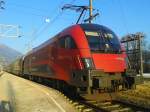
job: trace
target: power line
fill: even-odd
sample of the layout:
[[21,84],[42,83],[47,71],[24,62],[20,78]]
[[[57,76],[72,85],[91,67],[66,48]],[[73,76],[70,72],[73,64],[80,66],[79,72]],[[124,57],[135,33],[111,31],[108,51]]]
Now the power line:
[[[62,14],[62,12],[60,12],[51,20],[50,21],[47,25],[46,23],[46,26],[42,27],[44,25],[41,26],[37,32],[33,37],[29,43],[27,44],[31,46],[31,43],[37,39],[42,33],[46,31],[46,29],[58,19]],[[52,12],[53,12],[54,15],[55,13],[59,7],[60,10],[61,5],[64,4],[64,0],[62,0],[56,8],[54,8]]]
[[[8,5],[6,6],[11,5],[14,7],[16,7],[16,9],[15,11],[13,7],[13,10],[6,10],[8,11],[12,11],[19,12],[21,14],[27,14],[35,16],[44,17],[48,17],[48,15],[46,15],[39,13],[40,12],[39,11],[43,13],[44,11],[44,13],[49,11],[48,10],[40,9],[28,6],[20,4],[17,4],[13,2],[10,2],[6,4]],[[28,12],[27,9],[30,9],[38,11],[38,12],[34,12],[32,11]],[[26,11],[22,10],[19,9],[18,11],[18,7],[20,7],[22,9],[26,9]],[[1,3],[1,2],[0,1],[0,3]],[[2,1],[2,3],[3,3],[3,2]],[[4,1],[4,3],[5,3],[5,2]]]
[[26,14],[39,17],[44,18],[48,17],[50,16],[40,14],[38,13],[39,14],[31,12],[27,12],[23,10],[18,10],[17,8],[15,11],[13,7],[13,10],[9,10],[9,11],[17,13],[24,15]]
[[[28,6],[26,5],[21,4],[17,4],[13,2],[9,2],[9,5],[12,5],[14,7],[17,7],[17,10],[14,12],[18,12],[21,11],[20,14],[29,14],[34,16],[45,17],[43,18],[47,17],[51,17],[47,15],[49,15],[49,14],[45,15],[44,16],[43,11],[45,13],[50,12],[48,10],[42,9],[37,8]],[[50,14],[52,14],[57,11],[55,10],[59,7],[57,7],[52,11],[50,11],[51,13]],[[39,12],[33,12],[35,11],[30,12],[32,11],[28,12],[27,9],[31,9]],[[22,10],[18,10],[18,6],[19,7],[22,9],[26,9],[26,11]],[[62,5],[64,1],[64,0],[62,0],[61,3]],[[14,9],[13,7],[13,10],[10,11],[14,11]],[[38,13],[41,12],[43,13]]]
[[77,0],[73,0],[69,3],[72,4]]
[[[19,5],[14,5],[17,9],[15,11],[14,8],[12,10],[6,10],[6,11],[20,12],[20,14],[30,14],[30,15],[39,16],[39,17],[48,17],[47,15],[39,14],[39,12],[38,13],[34,13],[33,11],[32,12],[31,11],[30,12],[24,11],[24,10],[20,10],[20,9],[18,10],[18,7]],[[5,4],[5,2],[3,2],[2,0],[0,0],[0,10],[3,5],[3,8],[2,9],[4,9],[4,4]],[[21,5],[20,7],[24,8],[24,9],[28,9],[28,6],[25,6],[24,7]],[[35,8],[31,8],[32,9],[38,10],[38,9],[35,9]],[[48,12],[48,11],[43,11],[43,12]],[[7,6],[8,7],[8,5]],[[39,10],[41,10],[39,9]]]
[[[51,23],[49,23],[42,29],[37,32],[36,37],[34,37],[31,41],[31,42],[37,38],[39,37],[37,36],[41,36],[39,35],[46,31],[47,28],[49,28],[49,26],[53,24],[57,19],[58,21],[58,17],[59,18],[62,16],[63,12],[63,11],[59,12],[50,22]],[[64,0],[62,0],[58,6],[53,10],[54,13],[56,9],[57,11],[58,7],[60,10],[60,6],[61,8],[64,3]],[[73,0],[69,3],[72,3],[76,1],[77,0]]]
[[[50,26],[51,25],[57,20],[59,19],[57,18],[59,18],[63,15],[63,11],[62,11],[58,13],[47,25],[43,28],[40,27],[40,29],[35,35],[33,39],[32,37],[32,39],[29,43],[31,43],[37,39],[41,34],[47,30]],[[54,14],[55,10],[59,9],[58,8],[60,9],[64,3],[64,0],[63,0],[59,3],[61,4],[57,6],[53,11],[54,15],[55,13]],[[77,0],[73,0],[69,3],[73,3]],[[30,45],[31,44],[29,44],[29,45]]]
[[47,12],[48,12],[48,10],[39,8],[37,8],[25,5],[16,3],[14,2],[8,2],[7,5],[11,5],[17,7],[17,8],[20,7],[26,9],[30,9],[38,11],[43,13],[44,11],[44,13]]
[[37,36],[30,41],[32,42],[39,37],[42,33],[46,31],[50,26],[51,25],[61,16],[62,16],[63,13],[61,12],[53,18],[50,23],[49,23],[41,30],[35,35]]
[[121,17],[123,25],[127,33],[128,33],[128,30],[126,17],[125,13],[124,8],[120,0],[118,0],[117,4],[118,4],[121,14]]
[[51,12],[54,14],[56,13],[53,13],[59,10],[57,9],[61,9],[62,5],[63,3],[64,5],[64,0],[62,0],[59,4],[59,5],[54,8]]

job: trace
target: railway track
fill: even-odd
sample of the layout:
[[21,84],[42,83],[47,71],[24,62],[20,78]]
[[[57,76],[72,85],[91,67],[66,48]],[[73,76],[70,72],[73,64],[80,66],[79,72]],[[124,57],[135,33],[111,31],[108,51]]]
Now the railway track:
[[[131,103],[130,104],[127,102],[123,102],[115,100],[112,98],[113,94],[109,93],[108,95],[110,98],[108,101],[107,97],[105,101],[97,101],[92,99],[90,100],[85,97],[79,97],[78,99],[78,96],[73,96],[64,92],[64,93],[61,91],[55,88],[53,88],[56,92],[57,93],[61,95],[65,98],[67,102],[69,102],[78,110],[80,111],[78,112],[150,112],[150,108],[148,109],[143,107],[137,106]],[[50,86],[49,87],[46,83],[46,87],[49,88]],[[105,95],[104,98],[105,100]]]
[[[78,99],[77,97],[77,99],[73,97],[67,96],[69,95],[64,94],[61,92],[59,91],[61,90],[54,89],[56,92],[57,93],[61,95],[65,98],[67,102],[69,102],[77,109],[78,109],[79,112],[150,112],[150,108],[148,109],[141,107],[135,105],[131,103],[130,104],[128,103],[118,101],[114,100],[101,101],[91,100],[86,100],[86,98]],[[46,94],[47,94],[45,90],[44,89],[40,90],[42,91]],[[49,86],[46,86],[46,88],[49,88]],[[111,94],[110,97],[112,96]]]
[[70,102],[73,106],[76,106],[74,107],[80,111],[78,112],[150,112],[150,107],[149,109],[147,108],[142,107],[138,106],[135,105],[131,103],[123,102],[115,100],[100,101],[90,100],[76,100],[69,98],[63,94],[61,93],[59,94],[62,94],[64,96],[66,100]]
[[81,112],[149,112],[150,110],[140,107],[138,107],[134,105],[121,102],[115,101],[106,101],[102,102],[92,101],[77,101],[72,104]]
[[[79,110],[79,112],[150,112],[150,108],[148,109],[143,107],[137,106],[131,103],[130,104],[126,102],[116,101],[118,100],[112,100],[112,96],[113,95],[109,94],[111,100],[100,101],[92,100],[86,100],[86,98],[80,98],[82,97],[78,98],[79,97],[75,96],[76,97],[68,95],[66,93],[62,93],[61,91],[54,88],[55,91],[59,94],[63,96],[66,100],[66,101],[71,103],[75,108]],[[49,88],[49,86],[46,87]]]

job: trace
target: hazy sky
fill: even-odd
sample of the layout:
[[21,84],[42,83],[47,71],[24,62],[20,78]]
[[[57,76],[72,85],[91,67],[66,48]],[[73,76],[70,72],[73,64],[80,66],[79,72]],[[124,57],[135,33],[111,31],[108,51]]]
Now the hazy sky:
[[[62,12],[61,7],[65,4],[70,4],[70,3],[78,5],[88,5],[89,0],[4,0],[5,2],[5,10],[0,10],[0,24],[5,24],[18,25],[21,27],[20,30],[22,37],[20,38],[7,38],[3,37],[2,39],[0,36],[0,44],[5,44],[23,53],[27,52],[31,47],[35,47],[47,40],[68,26],[73,24],[75,23],[77,19],[79,14],[74,11],[67,10],[63,11]],[[149,40],[150,34],[150,0],[93,0],[93,4],[94,8],[99,10],[100,14],[100,16],[96,18],[93,23],[101,24],[106,26],[112,29],[119,37],[120,38],[128,33],[143,32],[147,35],[147,40]],[[97,11],[96,9],[95,12]]]

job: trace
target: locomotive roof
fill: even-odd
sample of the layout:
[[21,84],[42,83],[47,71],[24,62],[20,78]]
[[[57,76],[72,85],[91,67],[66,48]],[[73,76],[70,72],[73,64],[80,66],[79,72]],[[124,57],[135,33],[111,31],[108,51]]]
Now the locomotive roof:
[[103,30],[107,30],[112,32],[110,29],[105,26],[97,24],[91,24],[87,23],[89,24],[79,24],[83,30],[89,30],[96,31]]
[[[79,25],[82,29],[86,31],[86,30],[89,31],[87,30],[94,31],[107,30],[112,32],[110,29],[102,25],[96,24],[91,24],[88,23],[84,24],[77,24],[67,28],[65,30],[74,26]],[[58,33],[57,35],[49,39],[48,40],[37,47],[34,48],[29,52],[26,54],[28,55],[42,48],[52,42],[52,40],[56,40],[55,39],[54,37],[55,37],[61,33],[62,32]]]

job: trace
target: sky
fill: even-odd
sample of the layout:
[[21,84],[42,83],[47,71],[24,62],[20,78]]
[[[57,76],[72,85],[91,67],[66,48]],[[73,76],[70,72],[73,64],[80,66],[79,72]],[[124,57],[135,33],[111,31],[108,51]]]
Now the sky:
[[[3,0],[5,1],[5,5],[3,5],[5,9],[3,10],[0,9],[0,24],[8,25],[12,25],[19,26],[19,30],[21,37],[0,37],[0,44],[4,44],[24,54],[33,48],[41,44],[61,31],[65,28],[76,23],[78,17],[80,13],[73,10],[63,10],[62,12],[61,8],[66,4],[83,5],[87,5],[89,4],[89,0],[29,0]],[[108,27],[114,31],[118,36],[120,38],[126,35],[131,33],[142,32],[145,34],[147,42],[150,38],[150,0],[93,0],[93,5],[94,9],[97,9],[92,13],[95,13],[99,12],[101,14],[93,20],[93,23],[100,24]],[[88,15],[88,11],[85,16],[85,20]]]

